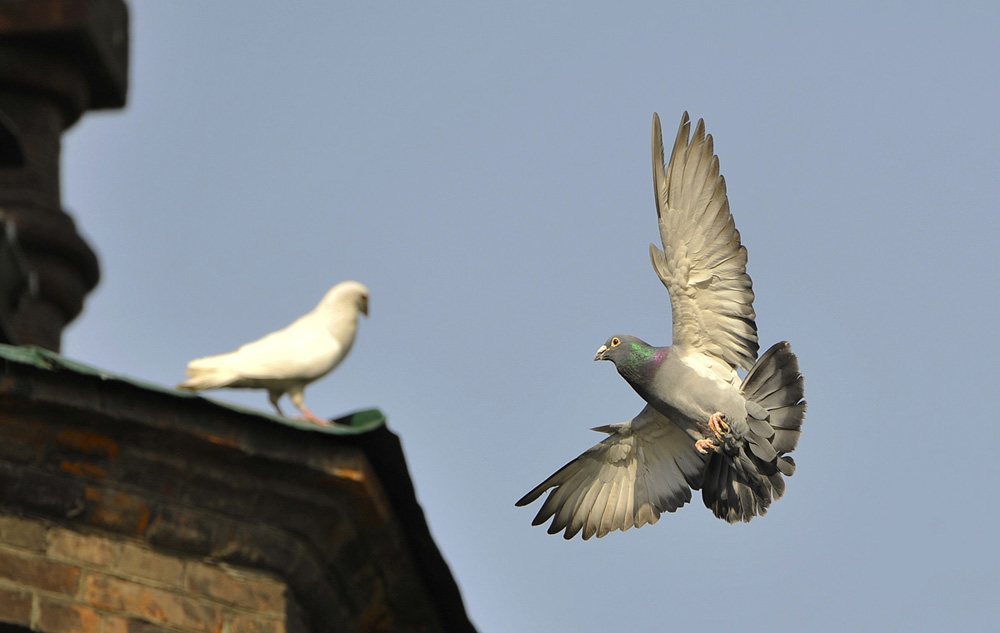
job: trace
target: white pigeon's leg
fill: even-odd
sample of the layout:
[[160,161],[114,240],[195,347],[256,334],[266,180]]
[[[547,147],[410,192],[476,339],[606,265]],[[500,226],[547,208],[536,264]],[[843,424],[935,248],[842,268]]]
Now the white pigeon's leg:
[[290,398],[295,406],[301,411],[305,418],[307,420],[322,426],[328,426],[332,424],[329,421],[319,417],[314,414],[305,406],[304,399],[303,388],[297,388],[289,391]]
[[276,410],[279,416],[285,417],[279,405],[279,400],[283,393],[279,391],[272,391],[268,391],[269,400]]

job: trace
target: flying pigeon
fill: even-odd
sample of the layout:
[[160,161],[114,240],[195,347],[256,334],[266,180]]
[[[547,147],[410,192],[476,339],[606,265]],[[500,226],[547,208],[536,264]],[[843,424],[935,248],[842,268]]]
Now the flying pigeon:
[[[711,138],[700,119],[692,136],[689,115],[684,112],[668,165],[665,169],[660,121],[654,113],[652,139],[654,193],[663,250],[649,245],[653,267],[668,292],[672,310],[672,346],[656,347],[628,334],[611,336],[598,350],[594,360],[611,360],[621,375],[647,403],[640,413],[629,421],[594,428],[609,435],[526,494],[515,504],[524,507],[550,490],[532,525],[552,520],[547,532],[570,539],[581,532],[584,539],[657,522],[662,512],[672,512],[691,500],[691,489],[701,490],[704,503],[718,517],[732,523],[762,515],[785,490],[784,476],[792,476],[796,464],[788,454],[796,447],[806,409],[803,384],[796,357],[787,341],[775,344],[757,361],[758,345],[751,279],[746,273],[747,253],[730,213],[725,184]],[[742,381],[737,370],[747,371]]]
[[286,327],[242,346],[234,352],[196,359],[189,363],[186,373],[188,377],[177,388],[194,391],[221,388],[267,389],[271,403],[280,415],[284,415],[277,401],[287,392],[292,402],[308,420],[320,425],[330,425],[329,421],[315,415],[305,406],[303,392],[306,385],[326,375],[340,364],[352,347],[357,331],[359,312],[368,316],[368,288],[355,281],[345,281],[331,288],[315,308]]

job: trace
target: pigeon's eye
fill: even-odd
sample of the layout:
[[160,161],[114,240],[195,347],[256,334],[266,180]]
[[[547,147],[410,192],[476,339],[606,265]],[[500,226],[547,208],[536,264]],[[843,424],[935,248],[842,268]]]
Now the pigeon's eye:
[[618,346],[621,342],[619,338],[615,337],[611,339],[611,346],[614,347]]

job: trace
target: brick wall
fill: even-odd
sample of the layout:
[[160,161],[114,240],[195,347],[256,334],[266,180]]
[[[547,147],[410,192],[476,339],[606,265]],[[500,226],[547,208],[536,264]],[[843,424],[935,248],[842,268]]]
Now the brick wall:
[[[255,613],[252,605],[217,591],[246,583],[230,574],[215,574],[213,583],[202,580],[203,569],[244,569],[285,583],[284,633],[474,633],[455,583],[430,534],[410,480],[399,439],[383,426],[358,435],[329,434],[222,406],[210,401],[118,378],[38,350],[0,345],[0,516],[23,518],[6,524],[9,540],[0,539],[0,610],[45,629],[41,614],[52,600],[100,621],[100,633],[147,633],[150,628],[173,632],[252,633],[244,616]],[[65,586],[26,583],[22,568],[31,565],[41,574],[69,573]],[[181,565],[165,563],[155,576],[150,565],[131,562],[136,551],[164,554]],[[90,541],[85,554],[66,555],[58,528]],[[260,633],[272,633],[277,617],[258,617]],[[135,621],[128,632],[115,629],[117,618]]]
[[21,625],[45,633],[286,633],[286,584],[264,574],[196,560],[188,560],[152,550],[144,543],[96,534],[83,534],[36,520],[0,515],[0,622]]

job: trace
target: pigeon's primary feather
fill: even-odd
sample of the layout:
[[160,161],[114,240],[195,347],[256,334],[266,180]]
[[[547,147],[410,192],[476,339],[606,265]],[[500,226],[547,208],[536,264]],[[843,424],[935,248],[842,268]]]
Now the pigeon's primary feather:
[[[731,215],[725,185],[710,137],[699,119],[692,136],[689,116],[684,112],[668,165],[665,164],[659,119],[654,113],[652,143],[654,189],[662,249],[650,244],[652,266],[670,295],[674,337],[670,347],[655,347],[628,335],[611,336],[599,350],[594,360],[610,360],[648,405],[629,422],[597,428],[610,435],[547,479],[517,502],[521,507],[549,492],[533,523],[537,525],[551,519],[549,533],[562,532],[567,539],[581,532],[584,539],[655,522],[663,511],[672,512],[691,499],[691,489],[701,489],[704,503],[719,517],[730,522],[747,521],[766,512],[772,500],[784,494],[784,478],[794,473],[794,463],[788,455],[796,446],[806,408],[797,360],[787,342],[776,344],[755,363],[759,350],[751,281],[746,271],[747,255]],[[742,381],[737,370],[750,370]]]
[[368,314],[368,289],[356,281],[346,281],[334,286],[313,310],[286,327],[247,344],[230,353],[197,359],[190,362],[186,373],[188,377],[178,388],[197,391],[220,388],[267,389],[271,402],[281,415],[278,399],[286,393],[307,418],[319,424],[329,423],[306,409],[303,399],[303,387],[327,374],[340,364],[352,347],[356,334],[359,314]]

